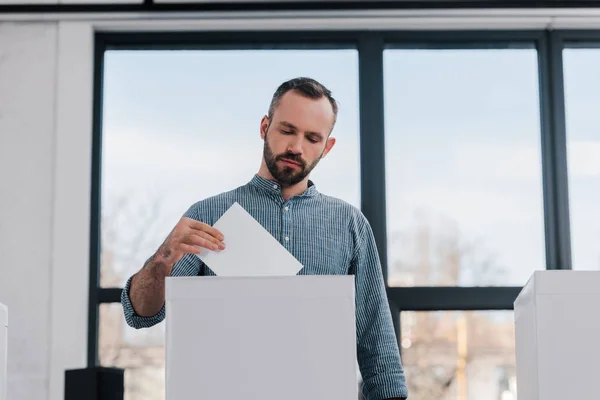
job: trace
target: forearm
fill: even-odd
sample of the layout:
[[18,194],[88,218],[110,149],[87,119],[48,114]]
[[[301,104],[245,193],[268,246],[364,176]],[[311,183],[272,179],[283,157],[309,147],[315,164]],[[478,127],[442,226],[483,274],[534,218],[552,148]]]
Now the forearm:
[[133,308],[136,314],[143,317],[149,317],[157,314],[163,306],[165,301],[165,279],[172,268],[165,260],[155,255],[147,262],[141,270],[132,277],[130,290],[129,294]]

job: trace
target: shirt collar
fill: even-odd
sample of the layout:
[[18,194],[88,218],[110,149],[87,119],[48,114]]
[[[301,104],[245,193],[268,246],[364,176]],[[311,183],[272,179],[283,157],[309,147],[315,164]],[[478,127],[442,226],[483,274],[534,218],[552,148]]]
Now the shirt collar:
[[[278,182],[266,179],[255,174],[249,183],[253,186],[267,192],[281,194],[281,186]],[[317,188],[311,180],[308,180],[308,188],[302,193],[297,196],[302,197],[310,197],[314,196],[318,194]]]

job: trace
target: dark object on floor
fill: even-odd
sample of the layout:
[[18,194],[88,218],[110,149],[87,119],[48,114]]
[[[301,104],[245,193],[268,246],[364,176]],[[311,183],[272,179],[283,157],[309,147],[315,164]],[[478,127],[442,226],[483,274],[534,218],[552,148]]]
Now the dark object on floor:
[[96,367],[73,370],[67,370],[65,373],[65,400],[124,400],[124,370],[117,368]]

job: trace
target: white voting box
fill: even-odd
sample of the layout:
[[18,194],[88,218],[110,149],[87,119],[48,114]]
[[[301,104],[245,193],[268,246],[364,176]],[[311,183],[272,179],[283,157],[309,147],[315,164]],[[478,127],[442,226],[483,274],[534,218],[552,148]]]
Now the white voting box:
[[517,378],[517,400],[562,400],[566,399],[589,400],[599,400],[598,381],[600,374],[600,276],[600,271],[552,271],[536,271],[514,302],[515,320]]
[[357,398],[355,305],[354,276],[279,276],[275,277],[168,277],[166,283],[166,400],[348,400]]
[[0,303],[0,400],[6,400],[7,386],[7,351],[8,310],[6,306]]

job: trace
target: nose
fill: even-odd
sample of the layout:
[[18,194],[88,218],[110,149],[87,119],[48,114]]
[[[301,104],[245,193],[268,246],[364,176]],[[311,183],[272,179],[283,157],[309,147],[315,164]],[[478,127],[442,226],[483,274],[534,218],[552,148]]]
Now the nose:
[[294,135],[293,139],[291,141],[288,145],[288,151],[292,153],[300,155],[303,153],[302,144],[302,135]]

